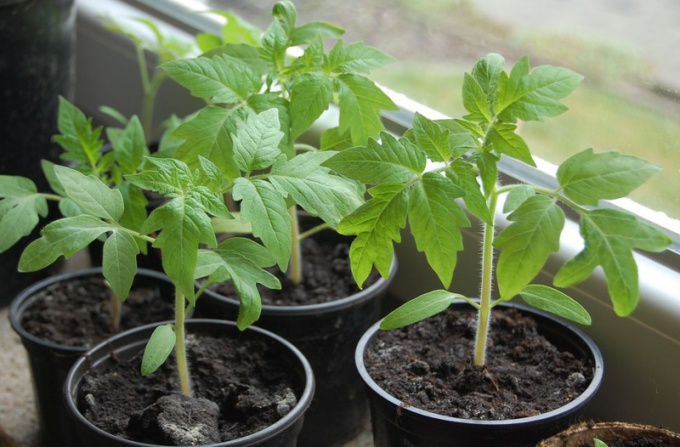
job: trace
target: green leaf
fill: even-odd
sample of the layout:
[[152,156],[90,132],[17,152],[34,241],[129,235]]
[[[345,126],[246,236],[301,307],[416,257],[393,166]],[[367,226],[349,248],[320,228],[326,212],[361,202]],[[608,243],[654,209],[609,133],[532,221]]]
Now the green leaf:
[[243,251],[244,245],[243,239],[235,241],[224,241],[215,251],[222,259],[221,268],[225,269],[234,285],[239,298],[239,314],[237,318],[237,328],[243,330],[259,319],[261,308],[261,299],[257,284],[261,284],[270,289],[280,289],[281,285],[276,277],[262,268],[257,264],[268,264],[271,257],[265,261],[265,254],[258,248],[255,252],[252,245]]
[[547,286],[541,285],[527,285],[519,294],[525,302],[531,306],[551,313],[583,325],[591,325],[591,318],[587,310],[569,296],[557,290]]
[[494,53],[489,53],[476,62],[472,70],[471,76],[481,88],[487,98],[489,104],[493,104],[499,92],[500,80],[504,72],[505,60],[501,55]]
[[514,121],[518,119],[525,121],[541,121],[545,118],[559,115],[568,109],[560,100],[572,93],[584,77],[564,68],[545,65],[537,67],[528,74],[522,77],[516,88],[514,98],[505,100],[508,104],[505,108],[495,112],[505,121]]
[[340,152],[327,161],[324,165],[343,175],[367,184],[376,184],[399,183],[405,182],[420,174],[425,170],[427,161],[425,153],[406,139],[397,139],[388,133],[381,133],[381,141],[369,140],[367,146],[351,148]]
[[137,117],[133,116],[129,121],[122,133],[118,134],[109,132],[108,135],[112,145],[114,157],[116,161],[120,166],[124,174],[132,173],[136,172],[142,164],[146,155],[148,155],[148,149],[146,145],[144,133],[141,123]]
[[305,73],[298,78],[293,86],[291,94],[290,113],[292,122],[291,135],[291,139],[296,139],[311,127],[311,126],[329,106],[333,97],[333,84],[327,75],[320,73]]
[[231,136],[236,130],[235,124],[237,115],[231,110],[221,107],[209,106],[200,110],[197,115],[181,124],[173,133],[173,137],[184,140],[176,150],[175,156],[193,168],[197,167],[198,161],[201,156],[213,162],[223,173],[226,179],[233,179],[239,176],[239,172],[234,162],[233,147]]
[[0,252],[4,252],[25,236],[29,235],[39,222],[40,216],[46,217],[48,213],[47,200],[37,192],[37,188],[34,182],[24,177],[0,175],[0,198],[4,199],[0,203]]
[[448,288],[451,282],[457,259],[457,252],[463,249],[462,235],[459,227],[469,226],[470,222],[464,212],[454,200],[462,195],[462,191],[447,178],[437,173],[426,173],[420,182],[413,187],[409,200],[408,212],[410,228],[415,240],[417,249],[426,254],[428,262],[444,286]]
[[535,195],[535,191],[531,186],[525,185],[519,185],[511,190],[507,196],[503,208],[503,213],[510,213],[514,211],[526,200],[531,197]]
[[195,186],[191,191],[189,196],[193,204],[196,204],[196,207],[201,209],[212,216],[229,218],[231,215],[225,203],[223,194],[219,193],[214,193],[207,188],[202,186]]
[[99,151],[104,142],[100,138],[102,127],[93,128],[91,120],[85,116],[83,112],[65,98],[60,96],[59,98],[58,127],[60,134],[55,136],[54,140],[66,151],[59,157],[64,160],[75,162],[77,167],[88,170],[95,166],[101,155]]
[[48,160],[44,159],[41,162],[41,167],[45,177],[48,182],[49,186],[52,190],[52,191],[58,195],[64,196],[65,192],[56,175],[54,171],[55,164]]
[[273,21],[265,32],[262,38],[262,59],[279,69],[285,65],[285,61],[290,43],[288,34],[279,21]]
[[328,168],[322,166],[323,162],[330,158],[333,154],[329,152],[308,152],[297,156],[286,163],[277,163],[272,170],[270,180],[273,185],[285,195],[289,196],[306,211],[312,215],[318,217],[335,227],[340,221],[344,217],[364,202],[355,183],[345,178],[332,174]]
[[400,242],[401,238],[400,231],[406,224],[408,201],[408,188],[404,185],[396,184],[387,184],[372,188],[369,193],[374,197],[341,221],[337,228],[339,234],[349,235],[353,234],[357,235],[350,248],[350,255],[351,267],[356,283],[360,286],[365,282],[374,265],[383,277],[388,277],[394,254],[393,241]]
[[112,118],[120,124],[124,126],[128,124],[129,120],[124,114],[113,108],[108,106],[100,106],[99,109],[100,112]]
[[450,141],[450,132],[431,120],[426,118],[418,113],[416,113],[414,119],[412,130],[415,144],[421,149],[426,152],[431,161],[438,162],[448,161],[452,157],[452,152],[449,145]]
[[193,175],[188,166],[183,162],[179,160],[169,158],[165,159],[153,158],[146,158],[152,167],[136,174],[131,174],[126,176],[127,180],[134,185],[142,189],[154,191],[167,196],[175,196],[182,195],[192,182]]
[[148,376],[160,368],[168,358],[174,349],[176,340],[175,332],[171,324],[165,324],[157,327],[153,332],[144,350],[141,367],[141,372],[142,376]]
[[490,143],[498,155],[504,154],[511,157],[519,160],[531,166],[536,166],[526,142],[515,131],[517,127],[516,125],[504,123],[496,123],[491,128],[487,134],[487,143]]
[[195,181],[198,185],[206,187],[210,192],[222,194],[227,187],[227,183],[225,181],[219,168],[211,161],[203,157],[199,157],[199,163],[201,168]]
[[92,175],[87,176],[73,169],[62,166],[54,166],[54,171],[60,183],[64,189],[66,196],[75,202],[84,212],[93,216],[106,219],[117,220],[122,216],[124,209],[123,199],[120,191],[108,187],[99,179]]
[[68,258],[84,248],[100,236],[110,231],[115,231],[116,227],[108,224],[97,218],[89,215],[80,215],[75,217],[68,217],[56,220],[45,226],[42,231],[42,237],[29,244],[23,252],[19,262],[19,271],[36,271],[51,265],[59,256],[63,255]]
[[601,200],[609,200],[624,197],[645,182],[661,168],[640,158],[622,154],[616,150],[598,154],[593,153],[592,149],[586,149],[562,163],[557,172],[557,178],[565,194],[573,200],[582,205],[596,205]]
[[321,135],[320,150],[323,151],[342,151],[354,147],[354,145],[351,140],[351,136],[348,132],[344,133],[340,133],[338,127],[333,127],[325,130]]
[[284,199],[272,184],[263,180],[251,180],[243,178],[237,178],[234,183],[233,198],[241,203],[241,216],[243,221],[252,223],[253,234],[261,239],[264,244],[271,252],[282,271],[286,270],[290,259],[292,243],[290,216]]
[[569,287],[582,281],[590,275],[596,266],[602,266],[607,281],[609,294],[617,314],[623,316],[630,314],[636,306],[639,299],[638,276],[637,266],[631,250],[638,248],[647,251],[656,252],[664,250],[672,241],[668,235],[654,227],[640,221],[633,214],[613,209],[601,209],[581,212],[580,231],[586,247],[559,270],[554,280],[554,284],[559,287]]
[[338,40],[330,52],[327,59],[326,69],[331,72],[338,73],[362,73],[367,74],[374,70],[382,67],[393,61],[394,59],[377,49],[367,46],[360,42],[355,43],[345,46],[343,40]]
[[318,37],[331,38],[336,38],[345,33],[344,29],[335,25],[329,23],[316,21],[317,22],[309,22],[293,29],[290,35],[290,45],[295,46],[304,44],[308,44]]
[[135,239],[129,233],[121,231],[116,231],[109,236],[104,243],[102,264],[103,274],[117,298],[123,301],[127,297],[132,286],[134,278],[137,272],[137,266],[136,257],[139,252],[139,248]]
[[444,290],[433,290],[408,301],[387,315],[380,324],[380,329],[386,330],[395,329],[418,322],[442,312],[448,308],[455,299],[459,298],[463,298],[461,295]]
[[208,216],[200,209],[192,205],[192,201],[182,197],[177,197],[154,210],[142,227],[141,232],[145,234],[160,230],[153,246],[161,249],[163,269],[176,287],[187,299],[193,305],[195,300],[194,287],[194,272],[197,261],[197,252],[200,244],[206,244],[213,247],[217,245],[216,239]]
[[475,160],[482,186],[482,190],[485,197],[490,197],[490,194],[494,191],[496,183],[498,179],[499,172],[498,171],[498,165],[499,157],[493,153],[487,152],[482,152]]
[[465,109],[470,113],[464,117],[472,122],[486,123],[491,122],[492,117],[492,113],[487,99],[487,95],[477,81],[471,75],[466,73],[464,76],[463,87],[463,104]]
[[561,208],[549,197],[538,195],[526,199],[508,218],[512,223],[495,238],[494,246],[501,249],[497,267],[497,275],[499,291],[502,298],[508,300],[512,298],[524,288],[540,271],[551,253],[558,250],[561,232],[564,226],[565,216]]
[[198,32],[195,37],[197,45],[201,51],[201,52],[205,53],[220,47],[224,43],[222,38],[219,36],[211,33],[203,32]]
[[276,2],[272,10],[272,15],[278,25],[279,25],[286,36],[290,36],[293,32],[295,28],[297,19],[297,12],[294,4],[290,1],[286,0]]
[[484,135],[481,129],[474,124],[466,121],[451,119],[435,120],[434,122],[440,127],[449,132],[449,150],[452,157],[459,157],[470,151],[478,149],[477,140]]
[[600,440],[600,439],[595,438],[593,439],[594,443],[594,447],[608,447],[607,444]]
[[244,257],[258,267],[263,268],[271,267],[276,264],[275,259],[267,249],[258,243],[250,239],[238,237],[230,237],[218,245],[217,250],[221,252],[226,251],[232,252]]
[[283,132],[283,136],[279,144],[279,148],[288,158],[292,158],[295,154],[294,141],[291,137],[291,114],[289,108],[289,101],[281,96],[278,92],[266,93],[253,95],[248,98],[248,104],[251,109],[257,113],[261,113],[274,108],[278,110],[279,128]]
[[359,75],[351,74],[343,74],[334,79],[337,79],[340,112],[339,125],[341,134],[349,130],[353,142],[357,145],[365,144],[369,138],[375,138],[384,128],[380,118],[381,110],[396,110],[397,106],[384,92],[369,79]]
[[261,78],[259,73],[246,63],[236,58],[222,54],[218,54],[211,57],[202,57],[175,60],[162,65],[161,68],[173,79],[178,83],[189,90],[192,95],[201,98],[209,99],[217,103],[232,104],[238,102],[259,91],[261,86]]
[[234,159],[239,169],[247,173],[269,167],[281,153],[278,146],[284,134],[279,129],[278,111],[274,108],[256,115],[251,113],[245,120],[237,120],[236,125],[236,131],[232,136],[234,151]]
[[463,199],[469,211],[476,216],[485,222],[491,223],[493,219],[485,198],[483,194],[473,165],[466,161],[461,159],[456,159],[445,172],[446,175],[451,181],[465,192]]
[[37,271],[49,266],[57,260],[62,254],[56,245],[49,242],[46,238],[42,237],[31,242],[24,250],[21,255],[18,266],[18,272],[30,272]]
[[244,43],[254,45],[259,45],[259,39],[260,29],[252,25],[237,15],[228,11],[212,11],[228,20],[226,24],[221,27],[221,40],[220,44],[239,43]]

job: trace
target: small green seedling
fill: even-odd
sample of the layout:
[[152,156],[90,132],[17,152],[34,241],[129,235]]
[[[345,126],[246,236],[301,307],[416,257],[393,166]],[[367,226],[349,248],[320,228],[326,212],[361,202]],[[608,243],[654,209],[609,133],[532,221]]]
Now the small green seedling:
[[[324,164],[335,171],[369,185],[370,200],[341,221],[338,227],[340,233],[356,236],[350,254],[355,280],[362,285],[374,265],[386,277],[393,255],[393,243],[400,241],[400,232],[408,223],[418,249],[425,253],[428,262],[446,289],[431,291],[408,302],[387,316],[380,326],[384,329],[396,328],[419,321],[447,309],[454,300],[466,300],[479,312],[474,365],[484,365],[491,308],[519,295],[528,304],[583,324],[590,324],[591,318],[580,304],[561,291],[547,285],[531,284],[552,253],[558,250],[566,219],[565,208],[578,215],[584,249],[564,264],[553,280],[555,287],[568,287],[583,282],[599,265],[604,271],[616,314],[627,315],[635,308],[639,298],[637,266],[632,252],[637,249],[655,252],[663,250],[672,242],[666,234],[625,211],[603,205],[602,201],[625,197],[661,168],[647,161],[615,151],[600,153],[587,149],[567,159],[558,169],[554,189],[527,184],[502,184],[499,175],[500,157],[509,157],[536,166],[529,148],[517,130],[519,121],[542,121],[565,112],[567,108],[561,101],[577,87],[583,77],[567,69],[551,66],[530,67],[528,58],[522,57],[507,74],[504,60],[499,54],[489,54],[477,62],[471,73],[465,75],[462,96],[468,114],[460,119],[431,120],[416,114],[412,128],[400,139],[386,133],[365,145],[340,152]],[[483,236],[480,247],[473,249],[481,254],[481,279],[479,302],[449,290],[459,252],[464,249],[461,229],[470,225],[470,214],[481,221]],[[497,220],[504,215],[510,224],[497,233]],[[492,288],[494,273],[498,288],[495,294]]]
[[595,438],[594,441],[594,447],[608,447],[607,444],[599,439]]

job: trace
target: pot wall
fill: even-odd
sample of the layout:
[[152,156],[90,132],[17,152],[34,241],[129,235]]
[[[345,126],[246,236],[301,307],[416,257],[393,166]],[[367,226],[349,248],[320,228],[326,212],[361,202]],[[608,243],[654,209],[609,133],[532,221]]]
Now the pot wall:
[[[85,276],[101,275],[101,268],[93,268],[49,277],[36,283],[22,291],[12,302],[9,312],[10,323],[19,336],[27,352],[38,417],[42,429],[46,438],[54,440],[55,445],[77,446],[78,444],[72,422],[65,413],[62,398],[62,388],[69,370],[76,360],[90,348],[60,345],[37,337],[24,329],[22,322],[25,311],[38,299],[38,293],[55,283]],[[133,288],[145,285],[164,283],[170,288],[171,284],[165,275],[156,272],[139,269]]]
[[[297,404],[290,412],[277,422],[266,429],[240,439],[214,444],[215,447],[295,447],[298,434],[302,426],[305,413],[314,395],[314,378],[311,367],[301,352],[284,339],[267,331],[254,327],[241,331],[237,329],[235,323],[221,320],[197,319],[186,321],[187,332],[198,331],[207,328],[211,331],[220,331],[226,337],[262,337],[272,339],[285,353],[285,361],[289,369],[295,371],[304,387]],[[155,445],[123,439],[107,433],[90,423],[79,411],[76,403],[79,383],[86,372],[92,368],[98,368],[112,362],[111,354],[115,354],[115,358],[125,360],[140,355],[147,341],[157,324],[153,324],[124,332],[95,347],[77,361],[69,372],[63,390],[67,412],[75,422],[78,434],[85,447],[151,447]]]
[[[371,378],[364,363],[364,353],[379,330],[379,322],[372,326],[361,339],[357,347],[355,361],[360,375],[366,386],[366,390],[370,403],[374,442],[377,447],[534,447],[539,441],[564,429],[577,420],[600,386],[603,375],[603,360],[599,350],[592,340],[576,327],[555,317],[536,310],[513,304],[505,304],[531,313],[539,322],[539,332],[544,335],[559,348],[581,353],[590,357],[594,366],[593,380],[584,393],[569,404],[545,414],[533,417],[501,421],[477,421],[443,416],[411,407],[383,390]],[[456,303],[452,306],[467,306],[467,303]]]

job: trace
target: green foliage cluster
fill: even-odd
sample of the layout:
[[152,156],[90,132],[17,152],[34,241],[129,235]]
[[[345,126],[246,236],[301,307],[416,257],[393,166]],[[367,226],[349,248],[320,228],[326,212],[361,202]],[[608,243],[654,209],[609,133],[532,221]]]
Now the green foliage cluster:
[[[480,302],[444,289],[427,293],[407,303],[386,318],[382,328],[394,328],[415,322],[444,310],[456,299],[466,300],[479,309],[480,315],[475,364],[483,365],[490,308],[519,295],[531,305],[585,324],[590,324],[590,317],[581,305],[559,290],[545,285],[531,284],[552,253],[558,250],[567,207],[577,214],[584,245],[583,250],[563,265],[553,280],[556,287],[568,287],[583,282],[598,266],[604,269],[610,295],[617,315],[628,315],[635,307],[639,299],[637,266],[633,254],[633,250],[661,251],[671,243],[667,235],[629,213],[602,205],[602,201],[625,197],[661,168],[644,160],[614,151],[597,154],[587,149],[567,159],[557,170],[558,186],[553,190],[525,184],[501,185],[499,178],[498,162],[503,155],[535,166],[529,147],[517,131],[518,121],[539,121],[562,114],[567,109],[561,101],[577,87],[583,77],[560,67],[542,66],[531,69],[527,58],[522,58],[506,74],[504,58],[496,54],[489,54],[478,62],[464,80],[462,93],[467,115],[460,119],[432,120],[417,114],[411,129],[400,139],[383,132],[378,140],[340,152],[324,164],[337,172],[370,185],[370,199],[340,222],[339,233],[356,235],[350,254],[355,279],[361,285],[374,265],[385,276],[393,255],[393,243],[400,241],[401,231],[408,223],[418,249],[425,253],[428,262],[446,289],[451,285],[458,254],[464,248],[460,229],[470,225],[468,213],[479,219],[483,226]],[[500,214],[506,215],[510,224],[497,234],[495,226]],[[492,284],[494,270],[498,286],[497,296],[493,299]]]
[[[70,166],[43,164],[52,192],[41,193],[29,179],[0,175],[0,248],[5,249],[32,231],[47,212],[47,200],[56,200],[64,217],[44,225],[39,238],[28,245],[21,258],[19,268],[23,271],[41,270],[61,256],[70,257],[97,239],[104,243],[103,273],[114,294],[124,301],[137,270],[137,255],[152,246],[160,251],[163,269],[176,287],[176,324],[159,327],[146,349],[143,371],[146,375],[158,368],[175,348],[183,393],[190,393],[185,357],[183,324],[187,307],[193,307],[201,291],[195,291],[196,279],[205,278],[203,288],[216,281],[232,280],[240,300],[238,327],[244,329],[259,318],[261,307],[258,283],[273,289],[280,288],[279,280],[265,269],[276,264],[284,271],[297,262],[299,235],[295,214],[298,206],[332,228],[363,202],[363,185],[333,172],[323,165],[340,147],[361,144],[384,129],[379,117],[382,110],[395,108],[393,102],[365,75],[391,60],[385,54],[359,43],[347,45],[338,38],[344,30],[330,24],[315,21],[297,26],[295,7],[287,0],[274,5],[272,24],[259,38],[250,27],[226,12],[227,22],[221,36],[198,35],[197,43],[206,51],[198,57],[184,58],[173,52],[155,71],[153,86],[168,76],[207,104],[190,116],[176,119],[156,152],[149,151],[141,119],[118,117],[125,127],[105,129],[112,148],[103,151],[102,128],[95,126],[80,110],[62,98],[57,141],[64,149],[62,157]],[[294,143],[334,103],[339,109],[339,124],[325,133],[322,150]],[[219,241],[215,230],[245,227],[263,243],[239,236]],[[162,205],[149,209],[147,198],[151,193],[162,197]],[[151,23],[143,22],[155,33],[160,45],[168,42]],[[131,35],[141,52],[143,42]],[[329,51],[325,47],[329,39],[336,40]],[[125,29],[108,25],[126,34]]]

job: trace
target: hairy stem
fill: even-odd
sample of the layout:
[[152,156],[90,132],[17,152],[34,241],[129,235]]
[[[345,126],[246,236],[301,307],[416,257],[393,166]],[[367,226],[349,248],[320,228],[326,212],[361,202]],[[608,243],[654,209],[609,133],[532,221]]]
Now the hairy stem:
[[185,329],[184,325],[185,319],[185,296],[176,288],[175,307],[175,334],[176,340],[175,345],[177,370],[179,377],[181,394],[185,396],[192,396],[190,379],[186,354],[185,339]]
[[293,284],[298,285],[302,282],[302,268],[301,247],[299,225],[296,206],[289,207],[289,212],[291,219],[291,227],[292,243],[291,256],[289,270],[289,276]]
[[[495,233],[495,222],[493,218],[490,223],[483,222],[483,240],[481,281],[480,304],[478,311],[478,321],[474,357],[474,364],[482,367],[485,363],[485,359],[488,333],[491,315],[492,302],[491,298],[492,292],[492,283],[494,256],[493,244]],[[495,190],[491,195],[489,206],[492,218],[495,214],[498,199]]]

